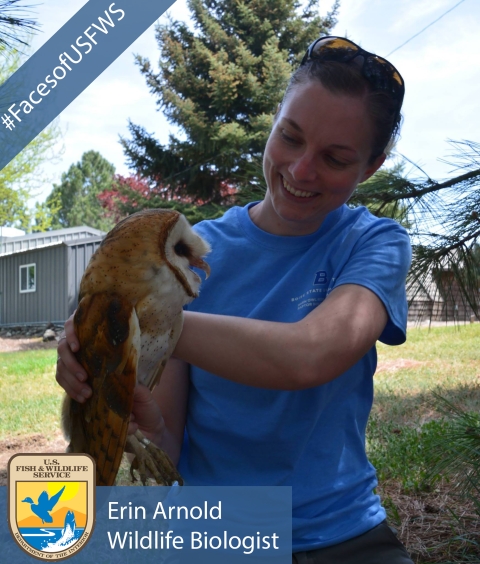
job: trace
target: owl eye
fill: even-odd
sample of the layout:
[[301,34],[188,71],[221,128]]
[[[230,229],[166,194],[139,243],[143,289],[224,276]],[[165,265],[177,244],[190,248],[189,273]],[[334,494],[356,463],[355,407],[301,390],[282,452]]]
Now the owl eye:
[[179,241],[174,247],[174,252],[179,256],[183,257],[187,257],[191,255],[191,251],[188,245],[183,242],[184,241]]

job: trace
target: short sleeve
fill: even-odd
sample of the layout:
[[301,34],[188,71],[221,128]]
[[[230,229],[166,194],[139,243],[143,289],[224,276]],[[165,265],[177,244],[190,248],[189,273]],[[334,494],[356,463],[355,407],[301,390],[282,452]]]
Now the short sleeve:
[[389,345],[398,345],[404,343],[406,339],[406,329],[408,309],[406,293],[406,278],[412,258],[410,239],[405,229],[396,222],[385,218],[376,218],[374,224],[360,236],[353,248],[350,256],[341,272],[335,281],[333,288],[345,284],[356,284],[366,287],[376,294],[383,303],[387,311],[389,319],[386,326],[378,340]]

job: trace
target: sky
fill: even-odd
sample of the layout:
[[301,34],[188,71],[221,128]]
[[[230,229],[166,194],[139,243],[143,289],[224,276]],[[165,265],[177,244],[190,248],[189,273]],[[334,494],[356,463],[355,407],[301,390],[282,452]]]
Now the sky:
[[[347,36],[367,50],[388,58],[398,69],[405,80],[406,92],[403,110],[404,123],[397,151],[419,166],[432,178],[439,180],[459,174],[452,165],[441,162],[453,154],[448,139],[480,141],[480,113],[478,109],[480,97],[480,1],[465,0],[452,11],[391,55],[392,51],[457,4],[458,0],[341,0],[341,5],[333,34]],[[155,66],[159,51],[155,38],[153,25],[74,101],[61,114],[58,122],[63,135],[55,150],[56,161],[44,167],[44,181],[32,201],[43,201],[71,164],[78,162],[85,151],[97,150],[116,167],[118,174],[129,174],[119,139],[119,135],[128,137],[128,120],[143,126],[163,143],[167,143],[169,131],[176,130],[163,116],[133,60],[135,53],[148,57]],[[36,3],[31,12],[42,28],[32,40],[32,53],[38,49],[85,4],[85,0],[48,0]],[[188,9],[185,0],[177,0],[168,12],[176,19],[188,20]],[[325,16],[333,2],[320,0],[320,14]],[[405,172],[414,177],[420,177],[423,173],[409,165]]]

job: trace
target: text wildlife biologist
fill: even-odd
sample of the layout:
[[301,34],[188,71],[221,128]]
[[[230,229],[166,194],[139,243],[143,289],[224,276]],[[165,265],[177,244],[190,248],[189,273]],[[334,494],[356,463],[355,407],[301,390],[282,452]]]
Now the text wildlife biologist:
[[[241,550],[245,554],[251,554],[256,550],[280,549],[277,543],[279,536],[275,533],[268,535],[262,535],[257,531],[253,534],[242,536],[233,535],[225,530],[219,535],[211,535],[204,531],[190,531],[189,536],[189,546],[190,550],[206,549],[215,550],[222,549]],[[168,532],[155,530],[146,532],[132,531],[107,533],[111,549],[142,549],[146,550],[157,549],[171,549],[180,550],[184,548],[185,539],[183,535],[176,535],[171,528]],[[203,507],[199,506],[188,507],[184,506],[171,506],[166,508],[159,501],[152,516],[152,521],[158,518],[169,521],[171,525],[173,520],[201,520],[205,519],[222,520],[222,502],[209,507],[206,500]],[[126,519],[130,520],[147,520],[147,512],[144,506],[133,506],[131,502],[126,506],[119,506],[119,502],[109,502],[109,520]]]
[[[83,56],[91,53],[94,48],[98,43],[97,39],[101,37],[93,28],[103,35],[108,35],[110,30],[107,28],[115,28],[116,24],[125,18],[125,12],[121,9],[115,9],[115,3],[112,3],[104,13],[106,20],[101,15],[98,19],[98,25],[93,23],[70,46],[70,48],[60,54],[58,58],[61,65],[55,67],[52,72],[45,77],[44,82],[39,83],[35,89],[30,92],[28,100],[24,100],[19,103],[19,108],[15,110],[16,104],[14,103],[8,109],[9,113],[15,118],[17,122],[21,122],[23,117],[31,113],[35,108],[51,91],[56,88],[59,82],[66,78],[70,71],[83,60]],[[9,123],[5,125],[10,131],[15,127],[15,123],[10,119]]]

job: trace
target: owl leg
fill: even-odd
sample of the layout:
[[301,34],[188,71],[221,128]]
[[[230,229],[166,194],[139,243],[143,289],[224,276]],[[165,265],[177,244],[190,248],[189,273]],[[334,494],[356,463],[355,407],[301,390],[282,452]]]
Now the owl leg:
[[128,445],[135,456],[130,468],[130,471],[133,482],[135,479],[133,471],[138,470],[142,484],[146,485],[147,470],[153,475],[157,483],[161,485],[171,485],[176,481],[179,485],[183,485],[183,480],[168,456],[164,451],[157,447],[150,441],[138,430],[134,435],[130,435],[127,439]]

